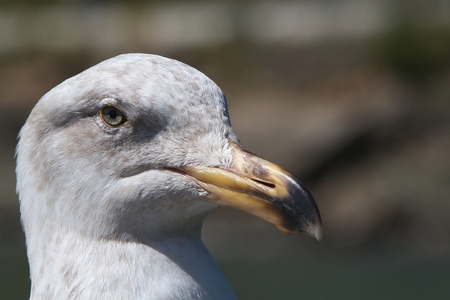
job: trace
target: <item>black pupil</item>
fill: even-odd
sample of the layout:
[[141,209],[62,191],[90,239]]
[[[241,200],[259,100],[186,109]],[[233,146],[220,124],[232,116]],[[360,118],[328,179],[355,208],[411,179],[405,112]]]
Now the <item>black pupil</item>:
[[111,119],[115,119],[118,115],[116,110],[112,109],[113,110],[110,110],[109,114],[108,114]]

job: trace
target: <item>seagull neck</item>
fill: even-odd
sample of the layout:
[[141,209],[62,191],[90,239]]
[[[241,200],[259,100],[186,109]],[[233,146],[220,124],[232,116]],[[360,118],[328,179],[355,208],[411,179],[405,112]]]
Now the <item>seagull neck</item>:
[[[154,240],[144,243],[130,241],[126,242],[120,239],[94,239],[74,233],[53,232],[52,236],[45,242],[33,245],[28,248],[32,283],[32,299],[65,299],[73,296],[83,299],[138,299],[142,298],[175,299],[194,299],[216,295],[210,298],[217,299],[222,299],[224,295],[232,296],[232,290],[200,239],[173,235],[165,239]],[[39,246],[38,250],[32,246]]]

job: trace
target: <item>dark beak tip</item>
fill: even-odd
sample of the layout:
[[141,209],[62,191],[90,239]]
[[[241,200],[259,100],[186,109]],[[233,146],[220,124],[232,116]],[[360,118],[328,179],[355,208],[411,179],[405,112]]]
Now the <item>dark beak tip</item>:
[[311,193],[302,182],[295,178],[295,183],[291,185],[289,189],[292,196],[295,201],[291,207],[297,214],[291,215],[293,224],[295,224],[293,227],[297,229],[295,232],[303,233],[314,238],[321,242],[323,235],[322,223],[320,214],[319,209],[315,200]]
[[312,196],[308,193],[309,197],[302,197],[300,201],[295,201],[287,203],[282,203],[285,205],[280,205],[280,211],[282,211],[284,222],[283,226],[285,227],[284,232],[304,234],[314,238],[319,241],[321,241],[323,234],[322,222],[318,207]]
[[323,237],[323,230],[321,222],[320,223],[320,219],[319,222],[306,224],[303,224],[293,229],[288,230],[288,233],[291,233],[304,234],[311,237],[316,239],[317,241],[321,241]]
[[316,212],[313,214],[314,216],[311,221],[306,224],[303,228],[303,229],[307,235],[312,237],[316,239],[317,241],[321,241],[323,236],[323,230],[321,218],[319,212],[316,205]]
[[317,241],[321,241],[323,237],[323,231],[321,223],[320,222],[316,224],[315,224],[307,229],[309,229],[307,233],[307,235],[308,235],[315,238]]

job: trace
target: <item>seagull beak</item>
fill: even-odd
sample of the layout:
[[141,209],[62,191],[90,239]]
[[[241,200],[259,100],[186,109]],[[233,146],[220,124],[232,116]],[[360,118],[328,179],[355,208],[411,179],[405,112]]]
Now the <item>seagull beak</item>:
[[277,165],[260,158],[244,150],[237,144],[230,142],[233,154],[233,167],[228,169],[216,167],[209,167],[188,165],[183,167],[182,171],[193,178],[199,185],[209,193],[206,200],[222,205],[240,209],[256,216],[270,223],[285,233],[303,233],[321,240],[322,234],[321,220],[317,205],[310,192],[294,176]]

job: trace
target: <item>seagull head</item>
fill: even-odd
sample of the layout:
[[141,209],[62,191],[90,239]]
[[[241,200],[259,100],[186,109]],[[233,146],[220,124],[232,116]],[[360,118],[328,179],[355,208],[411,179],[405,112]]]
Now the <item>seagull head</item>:
[[280,167],[243,150],[237,137],[231,126],[224,94],[216,84],[199,71],[180,62],[154,55],[140,54],[125,54],[105,61],[65,81],[43,96],[34,108],[21,132],[17,153],[18,158],[17,173],[22,219],[29,244],[40,235],[30,233],[57,228],[97,238],[146,241],[169,235],[189,234],[199,236],[202,222],[207,213],[220,204],[243,210],[267,221],[285,233],[303,233],[321,239],[321,221],[315,201],[307,189],[292,175]]

